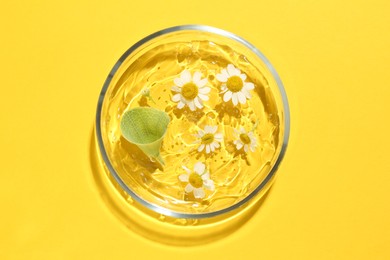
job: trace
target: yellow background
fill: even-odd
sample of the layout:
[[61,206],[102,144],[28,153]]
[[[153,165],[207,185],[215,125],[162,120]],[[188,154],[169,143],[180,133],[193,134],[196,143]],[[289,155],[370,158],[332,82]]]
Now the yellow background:
[[[32,0],[28,1],[2,1],[0,12],[0,68],[1,74],[0,113],[1,180],[0,185],[0,259],[271,259],[390,259],[390,165],[389,161],[390,63],[390,2],[386,0],[322,1],[212,1],[208,0],[182,1],[64,1]],[[138,40],[155,31],[175,25],[196,23],[210,25],[236,33],[254,44],[270,59],[284,82],[291,108],[291,134],[288,150],[270,194],[252,219],[231,235],[210,244],[186,248],[169,246],[149,241],[126,228],[107,208],[100,196],[92,176],[90,162],[90,145],[98,95],[109,71],[123,52]]]

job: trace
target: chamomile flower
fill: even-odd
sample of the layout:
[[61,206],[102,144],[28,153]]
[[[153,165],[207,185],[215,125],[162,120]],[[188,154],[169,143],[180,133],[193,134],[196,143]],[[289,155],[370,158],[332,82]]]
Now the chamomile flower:
[[189,70],[184,70],[181,74],[179,78],[174,79],[175,86],[172,87],[172,91],[177,93],[172,97],[172,101],[178,102],[177,108],[181,109],[187,105],[191,111],[195,111],[198,107],[199,109],[203,108],[203,101],[209,100],[208,94],[211,89],[205,85],[208,83],[207,78],[201,79],[202,74],[198,71],[194,73],[193,78]]
[[208,154],[215,151],[215,149],[219,148],[221,143],[223,139],[223,137],[221,133],[216,133],[216,132],[218,128],[217,126],[212,126],[206,125],[204,129],[205,130],[199,130],[197,135],[196,136],[201,139],[199,140],[201,144],[198,148],[198,152],[202,152],[205,148],[206,153]]
[[222,84],[221,88],[222,92],[220,93],[224,93],[223,98],[224,102],[229,102],[227,101],[232,100],[234,106],[238,105],[238,103],[245,104],[247,99],[249,100],[251,97],[250,90],[254,90],[254,84],[250,82],[245,82],[246,78],[247,78],[246,74],[242,73],[239,69],[234,67],[234,65],[230,64],[226,68],[221,71],[221,73],[216,75],[217,80],[221,82]]
[[239,150],[243,148],[246,153],[250,150],[249,149],[253,152],[254,152],[257,146],[257,141],[252,131],[246,132],[244,128],[241,128],[240,131],[239,131],[235,129],[236,137],[237,139],[232,142],[236,145],[236,149]]
[[205,196],[205,192],[204,188],[208,189],[208,190],[212,191],[215,189],[214,184],[214,182],[210,179],[210,175],[207,171],[205,166],[202,162],[197,162],[194,166],[194,171],[189,170],[187,167],[183,166],[182,165],[183,169],[188,173],[186,174],[181,174],[178,179],[182,182],[188,183],[185,188],[185,193],[189,193],[193,192],[195,198],[204,198]]

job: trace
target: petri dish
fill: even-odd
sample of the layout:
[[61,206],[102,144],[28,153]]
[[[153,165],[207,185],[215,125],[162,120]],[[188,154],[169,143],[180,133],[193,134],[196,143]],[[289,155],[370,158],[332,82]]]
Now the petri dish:
[[[282,83],[277,73],[265,56],[251,44],[235,34],[213,27],[201,25],[186,25],[165,29],[151,34],[130,47],[116,63],[106,79],[99,97],[96,116],[93,164],[96,170],[95,178],[110,207],[126,224],[139,233],[158,242],[188,245],[202,243],[225,236],[251,217],[274,180],[276,173],[285,153],[289,137],[290,119],[287,97]],[[134,135],[128,136],[126,131],[131,131]]]

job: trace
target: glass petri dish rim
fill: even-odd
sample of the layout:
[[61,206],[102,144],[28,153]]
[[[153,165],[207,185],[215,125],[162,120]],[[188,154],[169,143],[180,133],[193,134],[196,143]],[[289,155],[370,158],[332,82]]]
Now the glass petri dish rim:
[[[140,204],[151,210],[160,214],[176,218],[197,219],[212,218],[232,211],[244,205],[253,198],[269,184],[276,172],[286,152],[290,131],[290,112],[286,93],[282,82],[278,74],[272,65],[264,55],[253,45],[239,36],[230,32],[212,26],[191,24],[192,25],[183,25],[171,27],[158,31],[147,36],[136,43],[132,46],[120,57],[111,70],[105,81],[99,96],[96,114],[95,128],[98,144],[104,163],[112,176],[124,191]],[[281,150],[275,163],[265,179],[248,195],[240,201],[226,208],[212,212],[202,213],[184,213],[173,211],[151,203],[143,199],[130,189],[123,181],[112,165],[105,149],[103,142],[101,127],[101,115],[103,103],[107,91],[113,77],[127,57],[144,44],[160,36],[177,31],[201,31],[215,34],[232,39],[240,43],[249,49],[259,57],[263,62],[272,75],[277,85],[282,98],[284,117],[284,122],[285,128]]]

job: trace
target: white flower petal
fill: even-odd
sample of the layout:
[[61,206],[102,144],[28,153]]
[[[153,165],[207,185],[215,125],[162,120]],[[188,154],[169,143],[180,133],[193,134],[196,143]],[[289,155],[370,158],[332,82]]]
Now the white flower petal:
[[218,126],[212,126],[211,129],[211,133],[214,133],[212,134],[216,133],[216,132],[218,128]]
[[205,194],[204,190],[202,189],[204,188],[195,188],[193,191],[195,198],[204,198]]
[[203,130],[198,130],[198,135],[196,136],[200,138],[203,137],[205,133],[204,132]]
[[210,145],[206,145],[206,153],[209,154],[210,152]]
[[178,109],[182,109],[185,105],[182,101],[180,101],[177,106]]
[[204,173],[205,169],[205,165],[201,162],[197,162],[194,166],[194,170],[196,173],[200,175]]
[[172,101],[177,102],[179,102],[181,99],[181,95],[180,94],[176,94],[172,97]]
[[232,96],[232,101],[234,106],[236,106],[238,104],[238,100],[237,93],[233,93]]
[[239,75],[243,82],[244,81],[245,81],[247,77],[246,74],[241,74]]
[[223,93],[227,91],[228,89],[226,85],[222,85],[221,88],[221,92],[219,93]]
[[210,146],[211,152],[214,152],[215,150],[215,148],[214,143],[211,143]]
[[202,87],[204,88],[199,88],[198,92],[205,95],[208,94],[211,90],[211,88],[207,87]]
[[224,102],[228,102],[232,97],[232,93],[233,94],[231,91],[228,91],[224,94],[223,98]]
[[203,106],[201,101],[199,97],[195,97],[194,102],[196,107],[201,109]]
[[257,143],[257,139],[253,136],[251,138],[250,136],[251,143],[255,143],[256,144]]
[[184,84],[182,79],[180,78],[175,78],[174,81],[175,85],[179,87],[182,87]]
[[246,90],[244,87],[241,91],[241,93],[243,93],[247,99],[250,99],[252,97],[250,93],[249,94],[249,90]]
[[236,149],[239,150],[243,147],[243,144],[239,139],[236,144]]
[[241,127],[240,129],[240,133],[246,133],[245,129],[243,128],[245,127]]
[[251,151],[254,152],[256,147],[257,146],[253,143],[251,143],[250,148]]
[[191,81],[191,74],[188,70],[184,70],[181,74],[180,77],[183,83],[184,84],[185,84]]
[[227,69],[223,69],[221,72],[221,74],[227,78],[228,80],[229,76],[229,72],[228,74]]
[[208,101],[209,99],[210,98],[206,95],[199,93],[198,92],[198,97],[199,97],[204,101]]
[[241,92],[239,92],[237,93],[238,99],[238,100],[241,104],[245,104],[246,103],[246,99],[245,95]]
[[204,187],[208,189],[209,190],[213,191],[215,189],[214,182],[211,180],[206,180],[208,181],[204,181]]
[[223,74],[217,74],[216,77],[219,82],[227,82],[228,78],[228,76]]
[[246,82],[245,84],[244,82],[244,87],[243,88],[247,90],[253,90],[254,88],[254,84],[250,82]]
[[230,77],[233,76],[237,75],[237,71],[235,67],[233,66],[235,65],[229,64],[228,63],[227,70],[228,72]]
[[208,82],[206,78],[200,80],[195,84],[200,88],[206,87],[205,86]]
[[257,144],[257,140],[254,138],[250,138],[250,142],[251,146],[252,144],[256,146]]
[[204,129],[205,133],[211,133],[213,128],[211,127],[213,126],[206,125]]
[[188,183],[185,188],[185,192],[189,193],[193,191],[194,189],[194,187],[190,184]]
[[201,177],[203,181],[205,181],[209,179],[210,178],[210,174],[208,172],[204,174],[201,176]]
[[181,92],[181,88],[176,86],[175,86],[171,87],[171,89],[172,91],[180,93]]
[[191,101],[186,104],[189,106],[189,107],[191,111],[195,111],[196,109],[194,102],[195,101]]
[[191,170],[186,167],[187,166],[182,166],[182,167],[187,173],[191,173]]
[[185,103],[181,101],[177,104],[177,108],[180,109],[182,109],[185,105]]
[[189,175],[187,174],[182,174],[179,176],[179,180],[182,182],[188,182],[189,180]]
[[222,140],[223,136],[222,133],[216,133],[214,136],[215,140],[216,139]]
[[217,142],[213,142],[213,144],[215,148],[219,148],[220,146],[221,145]]
[[205,145],[203,144],[201,144],[198,148],[198,152],[200,152],[204,149]]
[[196,71],[193,76],[193,81],[197,86],[200,80],[202,75],[201,72],[197,71]]
[[248,147],[249,148],[247,144],[245,144],[244,146],[244,150],[247,154],[248,151]]

